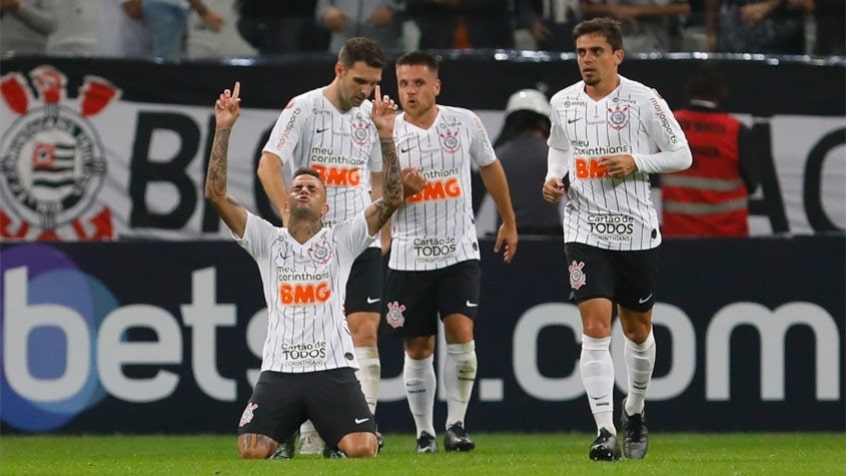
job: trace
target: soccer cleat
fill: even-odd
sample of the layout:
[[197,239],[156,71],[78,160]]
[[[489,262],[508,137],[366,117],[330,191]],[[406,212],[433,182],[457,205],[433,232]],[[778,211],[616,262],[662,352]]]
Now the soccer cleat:
[[377,430],[375,433],[377,440],[378,449],[376,453],[381,452],[384,446],[384,438],[382,434]]
[[598,436],[591,445],[589,455],[590,459],[594,461],[615,461],[620,459],[620,450],[617,442],[617,438],[606,428],[601,428]]
[[438,451],[436,440],[434,436],[425,431],[423,431],[417,440],[416,447],[416,453],[434,453]]
[[335,459],[339,459],[346,458],[346,455],[341,450],[332,448],[327,444],[325,444],[322,450],[322,454],[324,458]]
[[446,451],[459,451],[463,452],[475,450],[475,443],[466,432],[461,423],[455,423],[447,429],[444,439],[444,446]]
[[320,437],[316,430],[310,431],[302,432],[300,436],[300,449],[299,453],[302,455],[317,455],[322,454],[324,445],[323,441]]
[[295,442],[297,435],[296,430],[292,435],[287,438],[276,450],[268,459],[292,459],[295,454]]
[[638,460],[644,458],[648,449],[648,430],[645,424],[645,408],[641,413],[633,415],[627,415],[625,408],[626,399],[623,399],[622,404],[621,419],[621,423],[623,434],[623,453],[626,458]]

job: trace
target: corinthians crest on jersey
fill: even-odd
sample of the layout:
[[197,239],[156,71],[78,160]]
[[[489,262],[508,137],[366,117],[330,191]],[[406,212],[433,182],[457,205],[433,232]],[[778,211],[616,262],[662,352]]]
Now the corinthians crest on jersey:
[[0,231],[3,239],[46,240],[89,240],[110,239],[114,236],[110,209],[95,201],[106,174],[107,164],[100,139],[88,118],[100,112],[119,96],[120,91],[101,78],[86,77],[75,101],[66,100],[66,77],[51,66],[44,65],[32,70],[29,74],[38,96],[33,97],[25,77],[16,71],[0,77],[0,93],[8,108],[17,116],[4,132],[0,146],[0,192],[3,198],[0,218],[6,225]]

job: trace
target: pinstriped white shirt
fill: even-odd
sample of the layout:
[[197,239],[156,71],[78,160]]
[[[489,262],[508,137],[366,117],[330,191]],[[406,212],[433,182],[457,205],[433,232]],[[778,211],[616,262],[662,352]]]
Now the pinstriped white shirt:
[[364,213],[333,227],[325,227],[303,245],[295,240],[285,228],[279,228],[249,212],[244,237],[235,241],[256,260],[262,280],[264,296],[268,312],[267,336],[264,345],[261,369],[289,373],[306,373],[345,367],[358,368],[350,331],[342,308],[346,286],[353,261],[376,237],[369,236]]
[[[661,242],[658,217],[650,196],[649,172],[660,172],[663,168],[679,170],[652,155],[647,168],[645,154],[654,154],[660,151],[676,151],[687,147],[685,136],[665,101],[653,90],[640,83],[620,76],[621,84],[611,93],[597,102],[584,93],[585,84],[581,81],[558,92],[551,99],[551,113],[552,131],[548,142],[549,146],[566,154],[570,182],[564,212],[564,242],[576,242],[611,250],[642,250],[657,247]],[[597,165],[598,158],[617,154],[632,154],[639,166],[638,171],[622,179],[606,178],[604,168]]]
[[302,168],[313,168],[320,171],[327,190],[328,213],[324,218],[324,223],[328,226],[347,220],[364,210],[372,201],[370,193],[370,172],[381,172],[382,164],[378,133],[371,119],[372,102],[368,101],[345,112],[339,111],[325,96],[321,87],[302,94],[292,99],[279,115],[263,151],[272,153],[291,166],[293,171]]
[[497,159],[481,120],[472,112],[466,109],[439,105],[438,117],[428,129],[422,129],[406,121],[403,113],[396,118],[394,133],[400,167],[417,167],[429,181],[424,190],[406,200],[405,204],[397,210],[392,219],[392,240],[389,268],[397,270],[428,270],[441,269],[463,261],[480,258],[471,194],[471,162],[481,167],[491,164]]

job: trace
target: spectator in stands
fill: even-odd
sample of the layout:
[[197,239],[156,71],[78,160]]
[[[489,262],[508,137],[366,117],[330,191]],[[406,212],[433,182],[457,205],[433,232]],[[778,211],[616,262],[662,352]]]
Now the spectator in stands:
[[682,47],[681,25],[683,17],[690,12],[690,6],[688,0],[581,0],[582,12],[585,18],[606,17],[612,17],[621,22],[626,45],[625,50],[626,54],[680,51]]
[[759,181],[756,154],[751,144],[749,129],[738,120],[718,108],[727,95],[727,89],[720,73],[714,66],[704,67],[690,78],[687,86],[690,102],[689,107],[675,111],[675,116],[684,131],[693,154],[693,165],[685,171],[661,175],[662,207],[662,231],[665,236],[749,236],[748,221],[748,195],[754,192]]
[[57,27],[48,37],[46,49],[48,55],[64,55],[87,56],[97,54],[97,32],[99,12],[101,0],[62,0],[57,6]]
[[494,144],[496,154],[502,165],[512,190],[520,192],[512,192],[512,204],[516,217],[518,234],[551,235],[560,236],[563,232],[561,215],[557,204],[546,202],[540,193],[536,193],[537,186],[544,183],[547,165],[548,147],[546,143],[551,129],[549,100],[543,93],[535,89],[523,89],[512,94],[507,102],[505,122]]
[[98,38],[97,47],[98,54],[104,56],[129,57],[147,57],[152,55],[153,49],[152,36],[142,20],[142,0],[101,0],[97,33]]
[[709,50],[714,52],[731,53],[798,54],[805,54],[805,19],[808,8],[813,6],[805,0],[706,0],[706,26]]
[[45,54],[48,36],[56,29],[57,21],[56,11],[57,7],[57,0],[0,0],[0,42],[0,54]]
[[575,45],[572,35],[572,31],[576,24],[581,21],[582,16],[579,0],[516,0],[516,13],[519,24],[529,30],[535,42],[536,49],[548,51],[566,51],[571,52],[575,50]]
[[242,37],[262,55],[268,55],[312,51],[325,51],[328,47],[328,39],[324,29],[317,27],[315,20],[317,0],[238,0],[237,9],[239,16],[237,28]]
[[813,53],[819,55],[846,55],[846,1],[842,0],[806,0],[812,3],[809,11],[813,10],[816,26],[816,38]]
[[393,0],[318,0],[316,12],[316,21],[331,32],[329,47],[330,52],[337,54],[348,38],[361,36],[373,39],[381,49],[387,51],[400,49],[401,25],[397,22],[396,13],[398,9],[397,1]]
[[514,48],[514,30],[513,13],[510,0],[406,0],[406,11],[409,18],[415,22],[420,31],[419,49],[440,49],[497,48]]
[[217,14],[208,9],[201,0],[143,0],[142,13],[142,19],[147,26],[153,41],[153,56],[167,58],[178,58],[186,56],[187,45],[188,17],[191,9],[195,10],[205,25],[215,32],[219,32],[223,24],[223,19]]

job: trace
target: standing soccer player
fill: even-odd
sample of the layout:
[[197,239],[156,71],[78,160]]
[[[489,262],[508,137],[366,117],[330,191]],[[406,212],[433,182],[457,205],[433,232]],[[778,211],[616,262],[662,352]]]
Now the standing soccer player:
[[295,171],[288,199],[287,228],[278,228],[248,211],[227,193],[227,169],[229,137],[240,112],[240,86],[237,82],[233,90],[224,90],[215,104],[216,127],[205,187],[205,195],[237,241],[255,260],[261,275],[268,314],[268,333],[264,346],[260,377],[240,420],[238,431],[238,449],[242,458],[270,458],[291,456],[280,454],[281,444],[307,419],[311,419],[331,447],[349,457],[374,457],[378,449],[375,421],[353,371],[358,367],[347,323],[342,311],[342,299],[353,261],[373,240],[403,200],[403,189],[392,134],[396,106],[389,98],[377,96],[372,109],[373,119],[378,125],[377,137],[385,163],[384,196],[351,219],[327,228],[322,221],[328,210],[326,188],[316,172],[308,168]]
[[[291,164],[292,169],[309,168],[318,171],[327,188],[328,213],[324,218],[324,225],[330,226],[355,216],[382,195],[381,182],[382,161],[377,132],[370,118],[371,104],[367,99],[381,80],[385,59],[375,42],[369,38],[356,37],[348,40],[339,53],[335,69],[335,77],[329,85],[309,91],[292,99],[279,116],[261,156],[257,174],[267,195],[282,217],[285,227],[288,221],[287,192],[282,173],[283,164]],[[360,367],[357,375],[371,410],[375,414],[378,397],[381,369],[377,343],[377,337],[382,297],[382,263],[380,242],[376,241],[357,258],[350,275],[344,307]],[[301,454],[320,454],[323,443],[309,421],[301,430]]]
[[479,118],[469,110],[435,104],[441,86],[438,77],[438,60],[425,52],[411,52],[398,59],[396,65],[398,92],[403,111],[396,119],[395,136],[401,166],[419,169],[428,181],[426,188],[408,199],[392,221],[389,269],[386,276],[386,321],[404,340],[405,357],[403,373],[408,403],[416,425],[417,453],[437,452],[433,419],[436,383],[433,359],[439,316],[443,323],[447,347],[444,380],[448,403],[444,446],[447,451],[471,451],[476,445],[465,431],[464,421],[477,370],[473,325],[479,304],[480,286],[480,255],[471,202],[471,161],[478,166],[484,183],[494,200],[502,219],[494,250],[503,252],[504,262],[510,262],[517,250],[517,229],[505,174]]
[[616,304],[626,341],[624,359],[628,374],[628,386],[621,410],[624,455],[629,459],[642,459],[647,452],[648,438],[644,418],[644,405],[647,388],[652,376],[656,352],[651,320],[657,281],[658,252],[661,241],[657,213],[651,201],[648,174],[684,170],[692,164],[692,156],[683,132],[665,101],[653,89],[618,75],[618,67],[624,57],[622,33],[618,22],[607,17],[581,22],[573,32],[582,80],[558,92],[551,99],[552,130],[549,140],[548,170],[542,193],[547,201],[556,202],[566,195],[563,228],[572,299],[578,304],[583,326],[580,366],[582,379],[599,435],[590,447],[589,457],[598,461],[619,459],[620,455],[613,418],[614,367],[610,352],[612,315]]

